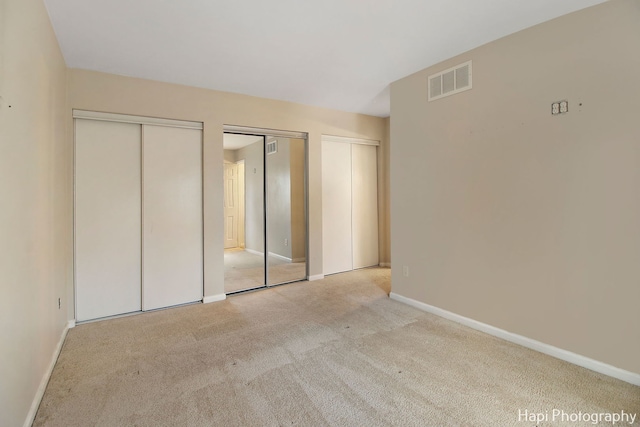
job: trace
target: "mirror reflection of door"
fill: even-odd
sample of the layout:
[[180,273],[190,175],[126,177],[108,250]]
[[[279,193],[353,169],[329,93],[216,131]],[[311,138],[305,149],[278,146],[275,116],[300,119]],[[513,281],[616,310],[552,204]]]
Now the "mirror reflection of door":
[[306,186],[305,182],[306,154],[306,140],[302,139],[224,133],[224,205],[225,293],[233,293],[306,279],[307,272],[306,257],[307,238],[306,221]]
[[[231,134],[224,133],[224,200],[225,228],[224,233],[225,293],[231,293],[256,288],[265,287],[264,234],[264,136]],[[235,201],[236,209],[228,207]],[[236,230],[228,224],[235,222]],[[231,178],[235,172],[235,179]]]
[[239,247],[238,238],[239,216],[239,192],[238,165],[234,163],[225,163],[224,168],[224,248],[227,249]]

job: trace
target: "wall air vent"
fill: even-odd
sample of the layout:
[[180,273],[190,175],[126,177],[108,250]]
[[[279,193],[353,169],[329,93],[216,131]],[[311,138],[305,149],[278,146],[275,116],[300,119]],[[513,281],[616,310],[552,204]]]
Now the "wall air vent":
[[431,101],[467,90],[472,88],[472,61],[469,61],[428,77],[428,84],[429,88],[428,100]]
[[277,152],[277,140],[272,140],[274,141],[267,142],[267,148],[266,146],[267,155],[273,154]]

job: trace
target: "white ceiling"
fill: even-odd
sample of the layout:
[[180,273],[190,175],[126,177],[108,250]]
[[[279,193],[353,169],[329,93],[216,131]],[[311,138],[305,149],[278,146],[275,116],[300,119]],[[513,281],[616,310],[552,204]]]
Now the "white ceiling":
[[579,9],[600,3],[605,0],[268,0],[44,0],[68,66],[244,94],[379,116],[389,116],[389,83],[480,45],[528,27]]
[[234,134],[224,133],[223,141],[223,145],[224,149],[229,150],[237,150],[252,144],[256,142],[260,142],[264,141],[262,136]]

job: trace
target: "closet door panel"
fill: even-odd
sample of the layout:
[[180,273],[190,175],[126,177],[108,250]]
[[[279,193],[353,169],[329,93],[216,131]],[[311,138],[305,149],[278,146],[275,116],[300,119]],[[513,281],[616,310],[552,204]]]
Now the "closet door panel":
[[202,132],[199,130],[143,125],[143,199],[144,203],[143,218],[143,309],[148,310],[202,300],[203,293],[203,229],[202,206]]
[[141,125],[77,119],[75,125],[75,265],[77,321],[81,321],[132,312],[141,310],[141,159],[140,147]]
[[352,217],[351,164],[350,144],[324,141],[322,145],[322,206],[323,228],[323,271],[325,275],[352,270]]
[[377,150],[375,146],[358,144],[353,144],[351,148],[352,175],[353,243],[353,269],[379,265],[378,236],[378,211],[377,188]]

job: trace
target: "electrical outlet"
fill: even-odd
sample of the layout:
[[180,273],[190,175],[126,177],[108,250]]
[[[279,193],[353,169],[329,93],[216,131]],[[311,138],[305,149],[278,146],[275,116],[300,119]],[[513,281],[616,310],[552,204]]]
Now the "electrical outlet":
[[568,112],[568,102],[567,100],[563,100],[561,101],[554,102],[552,103],[551,114],[554,115],[563,114]]
[[288,246],[288,240],[286,237],[284,240],[284,245],[287,246]]
[[58,309],[61,309],[61,298],[58,298]]
[[564,101],[560,101],[559,105],[560,109],[560,113],[567,113],[568,111],[568,101],[566,100],[562,100]]
[[403,266],[403,276],[405,277],[409,277],[409,267],[407,266]]

